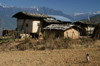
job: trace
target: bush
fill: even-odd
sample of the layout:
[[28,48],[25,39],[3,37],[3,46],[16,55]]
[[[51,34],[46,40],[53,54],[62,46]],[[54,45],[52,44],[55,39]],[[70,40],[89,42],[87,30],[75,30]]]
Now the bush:
[[30,38],[25,38],[24,42],[27,43],[29,43],[30,42]]
[[49,34],[47,33],[44,34],[46,35],[42,37],[45,39],[48,39],[49,38]]
[[73,39],[65,37],[63,40],[66,41],[71,41]]

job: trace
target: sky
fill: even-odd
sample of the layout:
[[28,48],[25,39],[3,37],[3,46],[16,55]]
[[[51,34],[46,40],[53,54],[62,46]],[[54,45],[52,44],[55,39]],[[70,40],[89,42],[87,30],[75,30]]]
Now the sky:
[[93,11],[99,11],[100,9],[100,0],[0,0],[0,3],[5,6],[9,6],[24,7],[28,7],[26,8],[35,6],[40,7],[47,7],[52,8],[56,10],[59,10],[65,13],[66,14],[81,13],[87,13]]

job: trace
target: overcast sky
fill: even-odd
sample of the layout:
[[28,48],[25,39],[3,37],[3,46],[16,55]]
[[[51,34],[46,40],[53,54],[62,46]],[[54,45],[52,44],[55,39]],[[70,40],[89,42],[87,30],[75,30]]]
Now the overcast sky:
[[52,8],[56,10],[60,10],[64,12],[65,14],[69,14],[78,13],[76,12],[81,13],[86,13],[92,11],[96,11],[100,10],[100,0],[0,0],[0,3],[2,3],[2,5],[6,6],[10,6],[25,7],[30,7],[34,6],[43,7],[47,7]]

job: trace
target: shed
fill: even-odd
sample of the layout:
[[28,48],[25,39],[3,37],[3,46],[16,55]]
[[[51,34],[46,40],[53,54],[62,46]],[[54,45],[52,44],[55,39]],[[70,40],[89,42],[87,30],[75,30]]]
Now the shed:
[[46,35],[47,33],[50,37],[55,38],[63,37],[66,38],[78,39],[80,36],[80,32],[84,30],[81,28],[81,27],[73,25],[63,24],[52,24],[50,25],[49,25],[44,28],[43,28],[45,32]]
[[74,24],[79,26],[84,29],[85,29],[86,33],[86,34],[83,34],[83,36],[87,36],[85,35],[88,34],[89,35],[93,34],[94,29],[96,24],[99,24],[97,22],[87,21],[76,21],[78,22],[74,22]]

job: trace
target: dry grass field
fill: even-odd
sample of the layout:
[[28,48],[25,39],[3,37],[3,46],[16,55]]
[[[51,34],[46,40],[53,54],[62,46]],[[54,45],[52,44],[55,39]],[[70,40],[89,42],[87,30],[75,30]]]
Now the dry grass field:
[[[27,51],[12,51],[4,52],[0,52],[0,66],[70,66],[68,65],[73,66],[100,66],[100,49],[96,48],[97,49],[93,48],[91,49],[58,49],[50,51],[49,50],[39,51],[25,50]],[[89,55],[90,59],[90,61],[88,64],[87,62],[85,53],[88,52],[90,56]]]
[[[95,45],[99,46],[95,48],[94,47],[90,48],[78,49],[57,49],[51,50],[51,51],[47,49],[42,51],[40,50],[36,50],[32,51],[34,50],[17,51],[12,51],[0,52],[0,66],[100,66],[100,47],[99,43]],[[86,52],[89,53],[90,61],[89,63],[87,62],[86,57]]]
[[[91,41],[90,43],[87,48],[86,46],[85,48],[85,44],[78,44],[76,43],[81,43],[80,41],[75,43],[75,41],[74,40],[70,42],[69,43],[71,45],[67,45],[67,47],[66,50],[63,46],[63,45],[66,46],[66,45],[64,45],[68,43],[68,41],[63,43],[64,42],[62,42],[58,40],[54,42],[49,41],[45,44],[48,45],[47,43],[58,44],[62,44],[61,43],[63,44],[58,46],[58,45],[56,47],[62,46],[62,47],[51,50],[49,48],[45,48],[45,50],[35,50],[31,49],[34,48],[35,45],[33,45],[32,46],[32,42],[34,44],[37,42],[35,41],[33,41],[33,40],[27,43],[31,44],[32,48],[29,48],[29,47],[25,50],[24,51],[22,50],[17,49],[16,46],[19,46],[20,48],[23,47],[24,44],[21,42],[15,42],[11,41],[10,43],[0,43],[0,66],[100,66],[100,41],[96,41],[96,42],[91,44]],[[90,62],[87,62],[86,57],[86,53],[88,53],[89,54]],[[37,47],[41,46],[40,45],[36,45],[36,46]],[[25,46],[28,46],[26,43]]]

